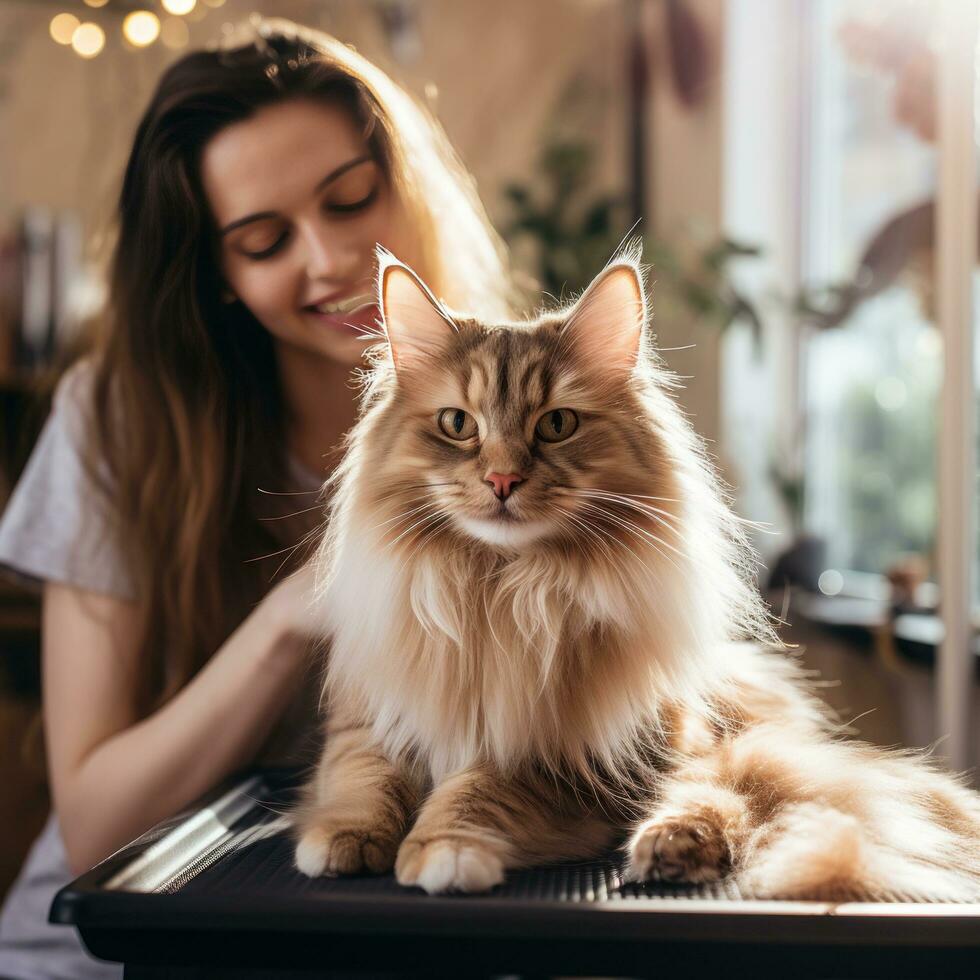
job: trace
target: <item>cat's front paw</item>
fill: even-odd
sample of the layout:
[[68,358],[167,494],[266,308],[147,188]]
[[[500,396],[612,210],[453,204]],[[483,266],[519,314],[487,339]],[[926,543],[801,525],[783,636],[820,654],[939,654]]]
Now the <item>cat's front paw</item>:
[[336,825],[328,823],[318,823],[305,828],[299,837],[294,858],[296,869],[310,877],[325,875],[352,874],[365,871],[378,874],[386,873],[392,869],[398,848],[398,840],[373,828]]
[[669,881],[685,881],[694,883],[718,880],[731,868],[731,853],[722,829],[707,817],[683,815],[675,817],[654,817],[640,826],[627,845],[628,859],[626,878],[632,881],[660,880]]
[[402,844],[398,852],[395,869],[398,882],[405,886],[419,886],[430,894],[449,892],[474,892],[487,891],[504,880],[504,869],[502,859],[487,846],[471,839],[445,836],[428,839],[414,839],[410,836]]

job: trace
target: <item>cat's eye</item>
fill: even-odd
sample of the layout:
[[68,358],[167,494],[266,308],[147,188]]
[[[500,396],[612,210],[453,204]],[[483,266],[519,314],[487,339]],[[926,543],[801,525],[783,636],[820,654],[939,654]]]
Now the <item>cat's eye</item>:
[[535,434],[540,438],[548,442],[560,442],[569,437],[578,428],[578,418],[575,412],[569,409],[556,409],[544,414],[538,421],[535,428]]
[[457,408],[446,408],[440,411],[438,418],[438,423],[443,433],[455,440],[462,441],[471,438],[477,434],[478,428],[476,421],[469,413]]

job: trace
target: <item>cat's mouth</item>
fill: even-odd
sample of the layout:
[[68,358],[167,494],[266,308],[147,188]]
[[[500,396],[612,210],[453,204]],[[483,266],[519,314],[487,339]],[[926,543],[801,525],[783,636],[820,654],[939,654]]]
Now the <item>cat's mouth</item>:
[[533,515],[520,513],[522,508],[509,498],[498,502],[477,514],[467,515],[457,515],[457,522],[467,534],[488,544],[512,548],[521,548],[553,532],[554,528],[551,521],[542,520]]
[[489,545],[518,550],[552,533],[554,529],[552,522],[538,519],[521,518],[506,511],[492,516],[474,517],[459,515],[455,518],[458,524],[467,535]]

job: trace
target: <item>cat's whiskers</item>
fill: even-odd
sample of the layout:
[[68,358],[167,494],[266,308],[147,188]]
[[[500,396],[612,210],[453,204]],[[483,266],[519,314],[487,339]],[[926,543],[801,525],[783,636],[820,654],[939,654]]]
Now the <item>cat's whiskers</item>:
[[[614,553],[606,541],[598,531],[590,526],[586,521],[577,515],[567,511],[560,511],[560,519],[566,523],[571,522],[589,535],[600,545],[613,564],[616,564]],[[577,539],[576,544],[588,544]]]
[[[392,541],[387,543],[383,550],[391,548],[407,534],[416,528],[425,524],[427,519],[438,515],[438,509],[442,506],[438,500],[428,500],[391,518],[374,525],[369,530],[374,530],[401,520],[409,519],[416,514],[435,508],[437,513],[430,513],[407,528]],[[378,502],[398,496],[406,490],[455,485],[456,481],[441,483],[434,483],[410,484],[400,487],[398,491],[375,498]]]
[[[567,532],[574,546],[582,551],[591,559],[597,556],[592,540],[583,540],[577,532],[572,523],[572,515],[563,514],[557,516],[556,521],[561,528]],[[616,565],[615,558],[608,546],[595,532],[582,522],[578,522],[580,530],[586,532],[606,551],[609,562],[614,566]]]
[[[631,569],[627,566],[625,558],[621,557],[610,547],[609,542],[623,549],[630,557],[647,571],[652,578],[657,579],[657,574],[626,542],[603,527],[590,524],[583,516],[564,512],[564,517],[573,522],[575,526],[586,532],[602,547],[607,558],[611,569],[620,576],[629,577]],[[578,538],[576,544],[589,546]]]
[[[655,578],[656,574],[629,545],[617,536],[611,533],[606,529],[599,526],[594,529],[609,540],[623,548],[643,567]],[[608,516],[599,508],[595,508],[604,516]]]
[[664,503],[673,504],[679,504],[684,502],[678,497],[656,497],[651,494],[645,493],[627,493],[621,490],[605,490],[600,487],[576,487],[572,489],[583,490],[588,490],[594,493],[604,493],[616,497],[625,497],[631,500],[658,500]]
[[[593,498],[597,500],[613,502],[644,513],[668,527],[680,536],[681,532],[676,525],[684,525],[679,515],[652,505],[640,503],[633,498],[643,495],[628,495],[615,493],[597,488],[589,488],[554,485],[553,488],[565,495],[578,497]],[[670,501],[675,498],[648,497],[647,499],[654,499]]]
[[655,534],[639,525],[623,515],[617,514],[594,503],[584,502],[582,506],[602,515],[639,539],[648,541],[655,549],[679,571],[683,572],[682,568],[675,563],[666,553],[660,550],[661,545],[685,560],[690,560],[688,556]]
[[404,530],[393,540],[385,545],[385,550],[392,548],[404,537],[417,527],[423,526],[434,518],[445,514],[442,510],[435,513],[426,515],[412,524]]
[[411,516],[424,510],[434,508],[439,506],[438,501],[427,501],[423,503],[386,520],[371,526],[368,530],[375,530],[379,528]]
[[[623,497],[623,496],[639,500],[657,500],[663,502],[681,503],[680,499],[638,494],[614,494],[610,491],[602,490],[598,488],[581,488],[608,495]],[[737,523],[763,533],[774,534],[773,528],[765,522],[753,521],[733,513],[729,516]],[[670,512],[658,511],[665,514]]]
[[445,526],[450,516],[444,511],[438,510],[428,514],[404,531],[395,539],[381,548],[383,552],[393,550],[396,544],[407,534],[416,528],[420,528],[415,546],[396,567],[395,574],[400,575],[412,559],[418,552],[426,541],[433,536],[439,528]]
[[674,525],[683,523],[681,518],[670,511],[631,499],[633,495],[627,495],[591,488],[574,488],[569,491],[574,494],[593,497],[620,503],[631,508],[653,516],[662,523],[669,526],[676,532]]
[[606,519],[622,528],[628,533],[652,547],[673,567],[681,574],[687,576],[690,571],[679,565],[665,552],[661,549],[660,544],[668,548],[687,560],[688,557],[662,539],[625,518],[618,516],[607,509],[584,500],[581,505],[599,514]]
[[323,505],[319,504],[293,513],[282,515],[278,515],[267,517],[261,517],[257,520],[264,522],[284,520],[290,518],[295,517],[317,510],[323,510]]
[[[607,498],[595,494],[591,491],[575,490],[571,488],[565,488],[566,493],[579,499],[581,506],[587,508],[622,527],[634,536],[639,537],[638,532],[647,537],[655,549],[679,571],[684,571],[672,561],[658,546],[660,544],[688,560],[688,557],[658,536],[652,534],[630,520],[624,515],[618,515],[606,507],[599,506],[595,501],[606,502]],[[657,520],[680,537],[682,533],[657,514],[648,514],[652,519]],[[627,500],[614,502],[622,504],[632,504]],[[620,540],[614,535],[609,535],[615,540]]]
[[[679,526],[684,522],[678,517],[656,508],[651,508],[647,505],[641,505],[627,499],[597,494],[590,492],[577,492],[572,495],[603,504],[616,505],[638,511],[671,531],[680,538],[683,534]],[[619,514],[624,519],[628,519],[626,514]]]
[[373,339],[382,342],[387,342],[387,337],[381,329],[370,327],[366,325],[359,326],[360,332],[357,339]]
[[257,492],[267,495],[284,496],[320,494],[322,487],[314,490],[296,491],[286,491],[284,492],[267,490],[257,486]]
[[633,499],[656,500],[663,502],[678,503],[683,502],[678,498],[671,498],[660,496],[637,494],[610,491],[606,489],[593,487],[572,487],[567,489],[571,489],[611,495]]
[[290,554],[299,548],[307,544],[315,536],[322,535],[326,527],[326,520],[325,520],[303,535],[301,539],[292,545],[286,547],[266,554],[247,559],[243,559],[243,563],[252,563],[262,561],[285,553],[288,557],[280,564],[279,569],[281,569]]
[[[633,507],[629,508],[638,512],[681,539],[682,536],[681,529],[661,515],[637,508]],[[601,506],[605,504],[611,504],[623,507],[630,507],[627,502],[609,500],[608,498],[592,497],[587,499],[594,506]],[[615,507],[608,507],[609,512],[615,514],[622,519],[634,523],[628,514],[622,513]]]
[[[602,549],[611,562],[615,565],[615,554],[601,534],[593,528],[584,520],[576,515],[566,512],[559,517],[559,521],[567,527],[571,526],[573,540],[576,546],[584,546],[590,557],[594,554],[593,549],[593,542]],[[588,535],[590,540],[583,541],[574,533],[576,528]]]
[[[600,531],[604,537],[628,551],[651,575],[656,575],[653,571],[640,557],[636,552],[625,543],[622,539],[605,528],[593,528],[593,531]],[[551,490],[559,490],[561,496],[574,496],[580,501],[585,497],[597,492],[594,488],[571,487],[560,484],[551,484]],[[609,516],[608,512],[603,508],[593,505],[594,511],[605,517]],[[584,515],[573,515],[570,511],[562,510],[563,514],[576,517],[581,521]],[[578,506],[585,506],[581,501]]]
[[415,555],[429,538],[433,537],[438,530],[451,520],[451,516],[447,513],[443,512],[439,514],[431,515],[432,519],[429,524],[420,534],[415,547],[405,558],[396,570],[397,574],[401,574],[405,568]]
[[[655,543],[663,546],[685,560],[689,560],[689,556],[650,530],[643,527],[626,515],[593,501],[583,500],[580,505],[594,512],[604,514],[611,520],[615,520],[619,525],[633,532],[639,532]],[[681,537],[681,533],[678,529],[666,524],[655,515],[644,515],[651,519],[657,521],[665,526],[678,537]]]
[[[642,535],[650,541],[667,549],[686,562],[694,564],[698,563],[697,559],[671,544],[658,535],[636,523],[624,515],[614,514],[616,520],[620,522],[622,526]],[[593,509],[599,506],[593,503],[588,505]],[[676,529],[668,528],[676,533]]]
[[[372,497],[373,502],[378,503],[392,499],[403,495],[412,490],[426,490],[432,488],[457,485],[458,481],[446,481],[448,482],[404,484],[400,485],[392,492]],[[415,500],[406,502],[412,503]]]
[[306,533],[294,544],[285,548],[249,559],[244,559],[244,563],[252,563],[261,561],[284,554],[285,556],[271,576],[270,581],[275,580],[293,553],[297,550],[308,545],[316,538],[322,537],[327,526],[327,520],[324,519]]

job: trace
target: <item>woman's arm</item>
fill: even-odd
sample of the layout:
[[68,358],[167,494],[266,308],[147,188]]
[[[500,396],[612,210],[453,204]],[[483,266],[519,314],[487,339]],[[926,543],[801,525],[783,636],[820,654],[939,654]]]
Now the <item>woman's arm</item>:
[[260,603],[187,686],[149,717],[138,719],[133,702],[135,669],[138,658],[136,607],[130,602],[53,583],[45,586],[42,623],[44,714],[52,792],[71,871],[81,873],[161,820],[175,814],[255,756],[303,679],[309,642],[302,632],[306,576],[302,571],[280,585]]

